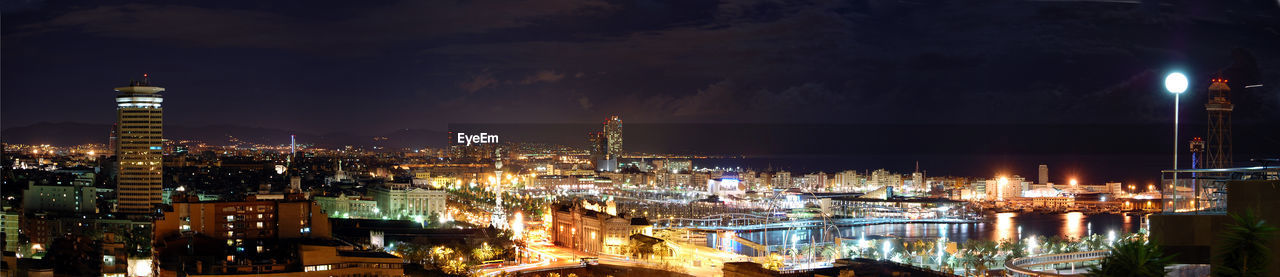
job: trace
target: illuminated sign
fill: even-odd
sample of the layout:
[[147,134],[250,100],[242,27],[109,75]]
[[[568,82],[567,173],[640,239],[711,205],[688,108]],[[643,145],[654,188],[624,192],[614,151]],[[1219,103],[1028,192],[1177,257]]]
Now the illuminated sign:
[[459,132],[456,136],[456,143],[461,144],[465,144],[466,146],[470,146],[473,144],[481,144],[498,143],[500,138],[497,135],[485,133],[480,133],[477,135],[468,135],[465,133]]

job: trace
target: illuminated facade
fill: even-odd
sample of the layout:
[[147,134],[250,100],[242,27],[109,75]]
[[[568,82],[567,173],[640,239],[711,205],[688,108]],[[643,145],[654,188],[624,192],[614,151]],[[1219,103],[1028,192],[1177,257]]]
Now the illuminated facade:
[[313,197],[314,201],[320,206],[322,210],[331,217],[338,218],[350,218],[373,219],[380,218],[381,214],[376,202],[370,197],[363,197],[356,195],[349,195],[341,194],[337,196],[319,196]]
[[145,74],[142,82],[131,82],[129,86],[114,88],[119,93],[116,97],[117,107],[117,128],[116,132],[118,137],[114,151],[118,159],[117,191],[119,212],[129,214],[153,214],[154,205],[162,203],[162,116],[162,97],[159,93],[165,91],[165,88],[150,86]]
[[623,254],[624,247],[632,234],[643,234],[650,235],[652,228],[644,218],[626,218],[584,208],[580,205],[559,205],[553,213],[552,240],[554,244],[594,254]]
[[434,213],[444,214],[447,196],[447,192],[443,190],[437,190],[417,187],[413,187],[409,184],[401,183],[397,184],[386,184],[370,189],[369,194],[377,204],[377,213],[393,218],[420,216],[424,217]]

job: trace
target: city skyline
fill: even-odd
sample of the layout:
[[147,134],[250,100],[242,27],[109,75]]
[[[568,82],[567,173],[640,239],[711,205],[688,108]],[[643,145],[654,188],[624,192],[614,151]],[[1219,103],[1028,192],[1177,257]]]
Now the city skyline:
[[1199,1],[886,1],[696,0],[692,1],[534,0],[307,2],[180,2],[106,0],[84,3],[29,1],[2,3],[0,68],[0,276],[549,276],[758,277],[793,276],[1208,276],[1280,272],[1276,222],[1280,222],[1280,52],[1280,3],[1269,0]]

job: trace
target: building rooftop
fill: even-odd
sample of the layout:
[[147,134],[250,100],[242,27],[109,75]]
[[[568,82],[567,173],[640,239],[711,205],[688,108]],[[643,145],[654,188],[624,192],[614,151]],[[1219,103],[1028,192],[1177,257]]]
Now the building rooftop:
[[342,256],[351,257],[377,258],[391,258],[398,259],[399,257],[393,255],[385,252],[367,251],[338,251],[338,255]]

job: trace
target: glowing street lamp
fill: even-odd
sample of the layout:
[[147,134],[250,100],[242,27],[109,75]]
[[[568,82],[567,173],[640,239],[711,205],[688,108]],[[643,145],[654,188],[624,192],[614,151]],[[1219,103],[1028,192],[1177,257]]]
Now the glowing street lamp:
[[[1165,86],[1167,90],[1175,95],[1174,135],[1173,154],[1173,168],[1174,170],[1178,169],[1177,163],[1178,157],[1178,147],[1179,103],[1181,93],[1185,92],[1189,85],[1187,77],[1181,73],[1175,72],[1168,75],[1165,79]],[[1170,186],[1176,186],[1177,178],[1177,173],[1174,171],[1172,178],[1173,182]],[[1177,197],[1176,192],[1173,197]]]

